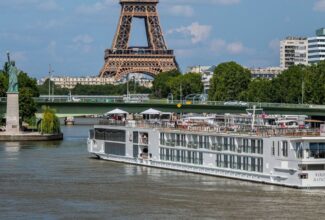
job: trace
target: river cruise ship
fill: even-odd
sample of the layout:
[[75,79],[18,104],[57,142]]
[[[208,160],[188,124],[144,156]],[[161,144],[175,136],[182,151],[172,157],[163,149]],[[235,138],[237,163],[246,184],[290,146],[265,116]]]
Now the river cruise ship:
[[252,118],[243,116],[237,117],[228,116],[222,117],[197,117],[175,121],[153,120],[132,120],[126,121],[104,120],[89,131],[88,146],[89,153],[101,159],[138,165],[203,174],[249,181],[299,188],[312,188],[325,187],[325,138],[322,132],[324,126],[317,128],[311,128],[307,126],[291,127],[281,127],[274,125],[258,125],[258,120],[253,118],[254,126],[250,125]]

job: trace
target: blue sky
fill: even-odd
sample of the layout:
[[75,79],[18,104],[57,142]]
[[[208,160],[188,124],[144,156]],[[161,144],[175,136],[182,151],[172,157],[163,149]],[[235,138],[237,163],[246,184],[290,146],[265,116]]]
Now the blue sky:
[[[289,36],[313,36],[316,29],[325,26],[325,0],[165,0],[160,0],[159,9],[161,21],[168,47],[176,51],[177,59],[183,71],[190,65],[213,65],[226,61],[232,60],[246,66],[258,67],[279,65],[279,40]],[[49,63],[53,66],[54,74],[76,76],[97,74],[103,65],[104,50],[110,47],[114,36],[120,11],[119,0],[12,0],[8,1],[0,0],[0,62],[2,63],[6,60],[5,51],[10,50],[19,68],[38,78],[47,76]],[[132,33],[132,43],[144,44],[144,30],[141,25],[141,21],[136,21]]]

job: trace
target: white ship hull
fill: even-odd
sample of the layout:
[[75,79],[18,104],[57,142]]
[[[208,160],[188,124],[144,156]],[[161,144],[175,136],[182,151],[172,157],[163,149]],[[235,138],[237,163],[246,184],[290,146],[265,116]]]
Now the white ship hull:
[[[325,187],[325,159],[321,158],[311,158],[308,152],[307,146],[311,143],[325,143],[325,138],[321,137],[311,137],[307,138],[301,137],[267,137],[247,136],[227,134],[170,131],[164,131],[157,129],[150,129],[130,127],[104,126],[95,126],[95,131],[110,131],[122,132],[126,136],[120,140],[106,140],[102,137],[96,139],[94,135],[88,139],[88,152],[104,160],[165,169],[202,174],[235,179],[253,182],[278,185],[297,188],[321,188]],[[175,134],[181,134],[186,136],[186,146],[178,146],[165,141]],[[192,137],[200,137],[200,135],[209,138],[209,147],[198,146],[194,148],[190,141]],[[219,137],[226,140],[234,140],[233,149],[227,145],[227,149],[219,149],[219,147],[213,147],[213,141],[217,141]],[[256,140],[256,149],[252,150],[246,152],[245,146],[242,145],[241,139],[248,140]],[[294,148],[297,142],[302,146],[302,154],[297,159],[297,152]],[[284,146],[274,147],[274,143],[283,143],[288,143]],[[145,134],[145,139],[143,144],[140,136]],[[119,138],[115,133],[111,136]],[[261,143],[258,149],[257,143]],[[307,170],[313,168],[318,170]],[[226,162],[223,160],[227,158]]]

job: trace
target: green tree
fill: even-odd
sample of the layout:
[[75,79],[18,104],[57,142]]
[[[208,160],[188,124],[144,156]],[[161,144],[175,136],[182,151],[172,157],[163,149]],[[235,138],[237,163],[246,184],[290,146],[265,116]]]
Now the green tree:
[[8,88],[8,78],[4,72],[0,71],[0,97],[6,97],[6,93]]
[[221,101],[234,100],[238,100],[244,97],[247,89],[251,79],[251,72],[247,69],[244,68],[240,65],[234,62],[221,63],[223,64],[218,65],[214,72],[213,76],[210,83],[209,98],[212,101]]
[[21,88],[19,92],[19,113],[22,122],[30,119],[34,117],[36,112],[37,112],[36,104],[33,98],[33,93],[32,89],[25,87],[23,88]]
[[[187,95],[194,94],[201,94],[203,90],[203,84],[201,78],[201,74],[195,73],[186,73],[188,74],[178,76],[173,78],[169,80],[169,84],[170,90],[174,97],[177,98],[181,95],[183,96],[182,98],[186,97]],[[179,93],[182,91],[182,94]]]
[[304,101],[305,103],[316,104],[325,104],[325,61],[323,61],[319,63],[311,66],[307,68],[307,71],[305,72],[304,79],[304,86],[305,84],[304,91]]
[[175,78],[181,75],[181,73],[177,70],[174,70],[170,71],[161,73],[157,76],[155,78],[153,82],[153,88],[152,86],[153,94],[154,96],[158,98],[166,98],[171,91],[170,84],[171,86],[171,81]]
[[[56,85],[55,85],[53,81],[51,81],[50,84],[51,90],[51,94],[60,95],[69,95],[69,92],[70,90],[66,88],[62,88]],[[49,79],[47,79],[43,84],[38,86],[39,93],[42,95],[48,95],[49,91]]]
[[28,74],[24,72],[21,72],[18,77],[18,79],[19,89],[23,89],[28,88],[30,91],[32,95],[32,97],[39,97],[39,91],[37,85],[37,80],[28,76]]
[[41,132],[45,134],[57,134],[61,132],[60,127],[60,122],[58,118],[55,113],[55,110],[50,108],[46,106],[47,107],[43,107],[43,116],[41,124],[40,131]]
[[243,100],[246,100],[252,102],[271,102],[272,100],[272,93],[271,95],[272,87],[272,81],[267,79],[252,79],[250,83],[247,90],[244,95]]
[[272,93],[272,102],[281,103],[301,103],[302,99],[302,84],[304,80],[308,78],[308,67],[306,67],[302,65],[297,65],[299,66],[293,66],[286,70],[281,74],[277,77],[272,80],[271,95]]

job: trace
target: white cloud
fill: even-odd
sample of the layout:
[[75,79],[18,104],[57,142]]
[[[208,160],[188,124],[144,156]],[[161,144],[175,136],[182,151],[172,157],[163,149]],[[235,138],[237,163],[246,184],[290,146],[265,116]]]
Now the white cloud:
[[216,53],[221,53],[225,52],[229,54],[237,55],[243,53],[249,52],[253,50],[250,49],[245,47],[242,42],[233,42],[227,43],[225,40],[221,39],[216,39],[210,42],[210,50],[211,50]]
[[83,34],[85,35],[79,35],[72,39],[73,45],[69,46],[72,48],[76,50],[82,51],[84,53],[88,53],[92,51],[93,47],[91,44],[94,42],[94,38],[87,34]]
[[83,4],[79,6],[76,8],[76,12],[80,14],[94,14],[102,11],[107,9],[110,6],[114,5],[118,5],[118,2],[114,0],[102,0],[100,1],[93,3],[95,4],[89,5]]
[[325,0],[317,0],[314,5],[314,10],[316,11],[320,11],[325,12]]
[[184,58],[185,57],[191,57],[193,55],[194,51],[190,49],[175,49],[175,52],[176,56]]
[[210,45],[211,50],[215,51],[213,52],[218,52],[218,53],[222,52],[225,48],[226,46],[226,42],[224,40],[220,39],[215,39],[217,40],[213,40]]
[[181,16],[190,17],[194,15],[194,11],[192,7],[188,5],[175,5],[173,6],[169,9],[169,10],[171,14],[177,16]]
[[210,25],[202,25],[197,22],[195,22],[188,26],[183,26],[179,28],[169,30],[167,33],[170,34],[177,33],[181,33],[187,36],[191,37],[191,40],[193,44],[195,44],[203,41],[209,38],[212,28]]
[[86,34],[84,35],[80,35],[76,36],[73,40],[74,43],[78,43],[89,44],[93,42],[94,40],[90,35]]
[[242,43],[240,42],[234,42],[229,44],[228,44],[226,48],[229,53],[232,54],[240,54],[244,51],[246,50],[246,49]]

